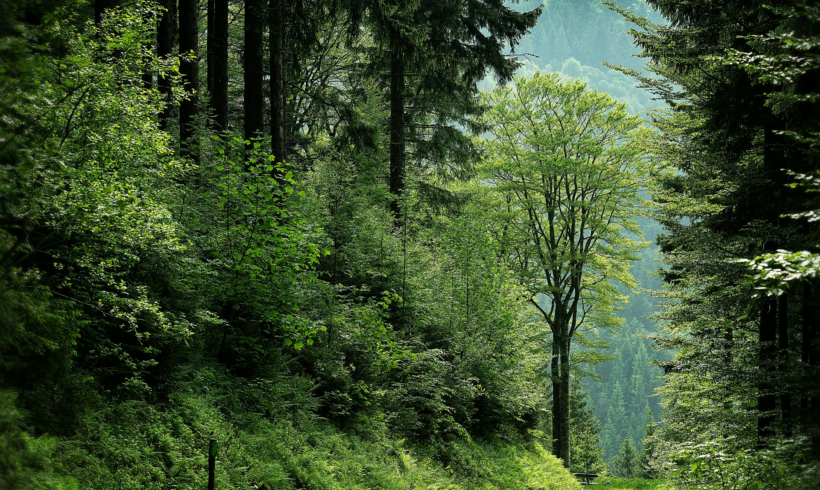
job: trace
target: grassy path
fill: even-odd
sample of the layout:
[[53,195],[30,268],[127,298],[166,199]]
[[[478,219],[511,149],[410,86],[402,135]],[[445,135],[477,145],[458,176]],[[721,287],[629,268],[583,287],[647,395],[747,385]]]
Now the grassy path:
[[661,480],[629,479],[624,478],[604,477],[598,479],[597,484],[594,488],[597,490],[613,489],[622,490],[673,490],[673,488],[667,481]]

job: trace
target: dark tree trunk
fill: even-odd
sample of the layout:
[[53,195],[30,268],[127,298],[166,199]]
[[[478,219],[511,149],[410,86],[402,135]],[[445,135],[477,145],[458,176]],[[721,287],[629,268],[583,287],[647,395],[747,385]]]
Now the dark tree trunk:
[[565,333],[562,341],[561,364],[560,399],[559,416],[559,421],[561,438],[559,440],[559,451],[557,456],[561,459],[566,468],[570,468],[570,408],[569,404],[570,376],[570,371],[569,352],[570,348],[568,335]]
[[215,0],[207,0],[207,26],[206,49],[206,86],[208,94],[212,96],[214,87],[213,83],[214,79],[214,65],[213,61],[214,53],[214,45],[215,9]]
[[[811,377],[812,355],[812,346],[814,338],[815,328],[815,322],[813,302],[813,288],[811,282],[808,281],[803,284],[803,294],[801,307],[802,325],[801,359],[802,369],[802,386],[809,386]],[[801,423],[804,433],[811,424],[812,420],[816,420],[811,411],[812,406],[816,405],[816,401],[812,399],[811,395],[805,394],[801,397],[800,409],[801,415]]]
[[[727,374],[732,372],[733,357],[732,352],[734,345],[734,334],[733,329],[730,325],[724,332],[724,339],[725,343],[724,350],[724,361],[725,365],[724,369]],[[733,403],[731,397],[727,396],[724,402],[724,409],[728,412],[732,410]]]
[[[761,305],[759,331],[760,352],[759,356],[760,378],[758,400],[758,443],[762,448],[768,439],[774,435],[773,423],[775,414],[776,402],[774,379],[777,366],[777,332],[778,328],[777,299],[773,297],[763,297]],[[776,183],[781,179],[782,157],[781,139],[775,132],[780,127],[779,121],[771,115],[764,125],[763,138],[763,161],[764,171],[770,182]],[[773,230],[777,231],[780,211],[774,204],[782,191],[778,188],[762,208],[762,216]],[[778,244],[771,242],[764,242],[762,252],[766,253],[778,249]]]
[[270,68],[270,92],[271,102],[270,123],[272,152],[276,162],[283,162],[286,158],[285,133],[285,94],[283,58],[283,39],[285,34],[283,18],[284,12],[282,0],[270,0],[269,18]]
[[179,0],[179,30],[180,34],[179,45],[179,54],[189,56],[187,60],[183,59],[180,64],[180,72],[183,77],[183,81],[186,94],[180,105],[180,142],[184,155],[198,163],[199,159],[199,148],[194,136],[198,109],[198,100],[196,92],[198,88],[198,62],[196,58],[198,50],[198,0]]
[[[787,372],[789,365],[789,347],[788,324],[788,295],[784,292],[778,299],[778,368],[780,371],[779,379],[783,380],[787,379]],[[783,392],[780,396],[781,412],[782,421],[784,433],[788,436],[791,432],[791,416],[792,418],[791,396],[789,392],[790,387],[787,383]]]
[[263,136],[264,126],[263,67],[263,54],[264,4],[262,0],[248,0],[246,5],[245,18],[244,77],[244,110],[245,126],[244,136],[246,140]]
[[95,0],[94,4],[95,24],[99,25],[102,19],[103,15],[106,9],[114,8],[120,6],[120,0]]
[[775,363],[777,332],[777,324],[776,299],[769,297],[763,297],[761,303],[759,330],[759,340],[760,344],[759,363],[761,369],[758,399],[758,439],[761,446],[765,445],[767,439],[773,435],[773,429],[772,425],[776,403],[773,386],[773,374]]
[[[145,67],[142,76],[143,88],[149,91],[153,89],[153,71],[151,66],[152,60],[152,56],[149,54],[144,57],[144,63]],[[150,30],[156,27],[156,17],[153,12],[150,12],[145,20],[146,25]],[[154,50],[154,43],[150,43],[145,46],[146,50],[150,53]]]
[[555,334],[553,334],[553,340],[551,364],[551,370],[552,392],[553,399],[552,408],[552,453],[557,456],[560,452],[560,441],[564,438],[561,431],[562,427],[559,420],[560,407],[562,406],[561,399],[561,395],[562,391],[560,387],[561,382],[560,369],[560,346]]
[[[159,4],[161,8],[160,17],[157,34],[157,56],[164,59],[172,56],[174,40],[174,25],[175,21],[173,15],[172,0],[159,0]],[[171,94],[171,80],[167,77],[160,75],[158,78],[158,89],[166,101],[166,105],[160,115],[160,126],[162,130],[167,130],[172,108],[170,104]]]
[[229,16],[228,0],[213,0],[214,4],[213,34],[210,38],[213,50],[211,60],[213,83],[211,94],[211,107],[214,117],[214,126],[217,131],[224,132],[228,130],[228,38]]
[[401,213],[402,205],[401,201],[405,186],[405,132],[404,109],[405,75],[405,62],[400,51],[401,41],[398,33],[394,33],[391,39],[390,64],[390,147],[389,190],[392,198],[390,207],[397,227],[401,226]]

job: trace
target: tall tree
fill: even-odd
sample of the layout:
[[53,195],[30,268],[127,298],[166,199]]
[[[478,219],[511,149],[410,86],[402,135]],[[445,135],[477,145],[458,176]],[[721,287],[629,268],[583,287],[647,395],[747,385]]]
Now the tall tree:
[[284,52],[285,24],[284,19],[287,12],[285,0],[269,0],[268,24],[269,38],[269,61],[270,71],[269,78],[270,108],[270,126],[272,150],[275,161],[282,162],[286,157],[286,142],[285,83]]
[[209,5],[213,10],[213,16],[209,15],[209,20],[212,20],[212,25],[209,25],[209,40],[212,52],[208,61],[208,67],[211,86],[209,90],[211,94],[210,104],[214,117],[214,125],[217,130],[224,132],[228,130],[228,63],[229,41],[228,37],[229,29],[229,0],[210,0]]
[[[390,144],[389,189],[394,198],[390,207],[398,224],[400,220],[400,200],[404,192],[408,136],[415,146],[415,159],[439,159],[446,153],[453,164],[459,159],[459,147],[469,147],[468,140],[462,137],[456,123],[472,129],[475,120],[467,117],[481,112],[475,98],[478,84],[491,70],[499,83],[509,82],[519,64],[518,59],[505,55],[504,50],[514,48],[524,34],[535,25],[542,7],[523,13],[514,11],[499,0],[424,0],[417,3],[394,1],[372,5],[362,2],[358,9],[368,9],[375,37],[382,48],[388,50],[387,58],[376,58],[375,70],[389,72]],[[413,118],[408,118],[408,103],[412,109]],[[463,150],[461,160],[465,161]]]
[[199,151],[198,144],[195,140],[196,123],[198,115],[198,92],[199,88],[198,63],[199,28],[198,23],[199,11],[198,0],[179,0],[179,52],[181,56],[180,71],[183,77],[186,96],[180,104],[180,142],[185,155],[198,163],[199,159]]
[[608,95],[589,91],[581,81],[562,83],[557,74],[545,75],[537,73],[530,79],[517,79],[513,88],[497,87],[486,98],[490,108],[483,120],[488,126],[493,139],[482,140],[487,152],[479,170],[483,185],[489,185],[496,198],[492,206],[499,221],[495,232],[530,300],[552,332],[553,433],[555,454],[570,466],[569,422],[570,345],[582,328],[610,328],[621,322],[613,316],[613,305],[624,296],[613,286],[617,281],[631,288],[634,284],[628,265],[641,243],[625,236],[623,230],[639,233],[634,218],[642,213],[646,202],[639,195],[641,189],[651,190],[650,165],[641,141],[647,136],[639,118],[628,116],[624,105],[611,99]]
[[[174,9],[172,3],[177,0],[157,0],[160,6],[160,10],[159,14],[160,18],[157,30],[157,56],[162,59],[167,59],[171,57],[173,53],[175,24],[175,20],[173,15]],[[166,104],[159,116],[161,129],[166,130],[171,116],[172,107],[171,103],[172,89],[172,82],[170,77],[164,73],[160,73],[158,77],[158,90],[162,94]]]
[[244,22],[244,94],[243,98],[244,116],[244,136],[246,140],[262,137],[264,132],[264,107],[263,84],[264,71],[263,66],[263,48],[266,8],[263,0],[247,0],[245,8]]
[[[650,67],[660,78],[640,80],[675,107],[675,111],[656,115],[655,124],[670,130],[656,148],[680,167],[680,173],[664,182],[668,190],[662,219],[669,232],[660,241],[673,267],[664,274],[681,300],[667,310],[672,328],[663,345],[678,345],[678,359],[665,364],[668,395],[681,396],[688,390],[712,386],[695,409],[670,411],[663,429],[669,439],[689,440],[735,435],[731,443],[743,448],[765,446],[771,437],[786,435],[791,418],[791,393],[797,390],[794,362],[787,369],[780,361],[791,358],[789,338],[799,332],[788,312],[788,303],[798,299],[797,295],[781,302],[767,297],[750,300],[756,293],[748,279],[748,269],[729,266],[727,260],[745,260],[763,252],[769,254],[815,234],[816,230],[796,232],[801,227],[780,217],[786,213],[798,216],[806,212],[809,201],[804,193],[788,190],[785,166],[803,174],[817,168],[817,158],[808,151],[805,130],[817,127],[817,113],[805,95],[817,92],[816,70],[801,51],[817,49],[795,41],[795,33],[817,34],[816,23],[805,21],[807,11],[793,2],[730,1],[719,4],[703,0],[682,3],[669,0],[649,0],[671,23],[667,26],[656,25],[616,8],[642,28],[632,33],[651,62]],[[683,338],[681,331],[698,338],[693,342]],[[687,226],[681,225],[681,217],[690,218]]]

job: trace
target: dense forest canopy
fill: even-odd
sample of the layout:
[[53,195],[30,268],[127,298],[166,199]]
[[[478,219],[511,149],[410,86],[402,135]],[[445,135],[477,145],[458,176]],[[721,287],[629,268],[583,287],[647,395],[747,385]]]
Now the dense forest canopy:
[[22,0],[0,2],[0,488],[203,488],[212,480],[217,488],[581,488],[574,472],[665,479],[674,488],[812,488],[820,478],[820,387],[818,377],[816,208],[818,31],[818,8],[796,2],[639,0],[629,5],[598,1],[406,0]]

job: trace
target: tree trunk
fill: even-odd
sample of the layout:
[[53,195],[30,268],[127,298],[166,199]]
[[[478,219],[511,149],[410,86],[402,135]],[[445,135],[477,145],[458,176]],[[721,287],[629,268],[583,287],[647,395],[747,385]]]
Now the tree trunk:
[[[151,64],[152,62],[152,57],[150,54],[143,57],[144,63],[144,70],[142,76],[143,88],[149,91],[153,89],[153,72]],[[156,17],[153,12],[149,12],[145,21],[146,26],[150,29],[154,28],[156,24]],[[154,50],[154,43],[149,43],[145,45],[146,50],[150,53]]]
[[390,206],[397,227],[401,227],[401,199],[403,195],[405,186],[405,145],[404,102],[405,80],[405,64],[401,51],[401,40],[399,34],[395,32],[391,35],[390,64],[390,151],[389,190],[392,198]]
[[761,370],[758,399],[758,443],[761,447],[765,445],[767,439],[773,435],[773,412],[776,407],[776,400],[772,385],[775,360],[777,333],[776,299],[769,297],[763,297],[761,303],[759,330],[760,351],[759,356],[759,365]]
[[213,85],[211,93],[211,107],[214,117],[213,121],[216,131],[224,132],[228,131],[228,51],[229,43],[228,36],[229,18],[228,0],[213,0],[214,5],[213,34],[210,38],[213,52],[211,58]]
[[244,92],[244,106],[245,126],[244,136],[246,140],[262,136],[264,130],[263,105],[264,101],[262,88],[263,84],[263,4],[262,0],[247,0],[245,15]]
[[214,53],[214,41],[215,13],[215,0],[207,0],[207,26],[206,49],[206,87],[209,95],[213,95],[214,67],[213,59]]
[[196,92],[198,88],[198,62],[196,58],[198,50],[198,0],[179,0],[179,30],[180,34],[179,45],[180,55],[185,55],[192,58],[180,62],[180,70],[183,80],[186,96],[180,103],[180,141],[183,154],[197,163],[199,162],[199,148],[194,136],[198,109],[198,98]]
[[271,149],[276,162],[282,162],[286,160],[285,137],[285,98],[283,56],[284,20],[283,0],[270,0],[269,18],[270,72],[269,84],[271,103],[270,111]]
[[95,0],[94,3],[95,25],[99,25],[102,19],[103,15],[106,9],[114,8],[120,6],[120,0]]
[[[778,368],[780,371],[779,379],[783,380],[787,379],[787,372],[789,365],[789,347],[788,324],[788,295],[784,292],[778,299]],[[791,396],[789,392],[790,387],[787,383],[780,397],[782,423],[784,432],[788,437],[791,433]]]
[[552,411],[552,453],[557,457],[560,453],[560,441],[563,440],[562,427],[560,420],[561,395],[562,391],[560,385],[561,378],[560,375],[560,345],[554,332],[553,339],[551,366],[552,396],[553,396]]
[[561,459],[566,468],[570,468],[570,405],[569,401],[570,375],[569,352],[570,348],[568,335],[565,333],[562,341],[561,364],[561,379],[560,388],[561,392],[560,396],[559,421],[561,428],[561,438],[559,441],[559,452],[557,456]]
[[[809,381],[811,378],[810,367],[812,366],[812,358],[811,353],[813,340],[815,329],[815,322],[813,304],[813,290],[811,281],[803,282],[803,294],[801,307],[802,325],[801,359],[802,369],[802,384],[804,387],[809,386]],[[815,403],[811,396],[807,394],[801,396],[800,408],[802,429],[805,433],[814,418],[810,410]]]
[[[164,59],[170,57],[173,51],[174,37],[174,16],[173,18],[172,0],[159,0],[160,7],[164,10],[159,14],[161,15],[158,27],[157,36],[157,57]],[[170,104],[171,94],[171,80],[161,74],[158,78],[158,90],[163,96],[166,102],[165,106],[160,115],[160,126],[162,130],[167,130],[169,119],[170,121],[172,108]]]

